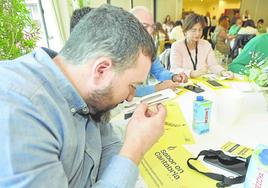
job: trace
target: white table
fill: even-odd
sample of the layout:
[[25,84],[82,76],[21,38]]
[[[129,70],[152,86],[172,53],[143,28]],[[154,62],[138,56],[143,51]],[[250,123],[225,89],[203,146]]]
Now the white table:
[[[233,88],[229,89],[213,90],[199,83],[205,90],[205,92],[198,94],[191,92],[187,92],[180,96],[176,99],[182,110],[187,122],[190,127],[192,123],[193,103],[197,95],[202,95],[213,102],[211,117],[210,131],[206,134],[200,135],[193,133],[196,143],[192,145],[184,145],[195,157],[201,150],[210,149],[215,149],[217,150],[228,141],[232,141],[238,144],[254,148],[259,144],[268,145],[268,141],[267,137],[268,131],[268,111],[267,102],[264,97],[262,92],[258,91],[257,87],[251,84],[247,83],[249,88],[252,88],[250,92],[242,92]],[[219,169],[211,165],[203,163],[214,172],[221,173],[228,176],[233,175],[225,171]],[[144,180],[140,177],[135,188],[147,187],[143,181]],[[239,83],[235,84],[230,82],[229,86],[240,88],[239,84],[244,87],[246,83]],[[243,188],[242,183],[237,185],[233,185],[234,188]]]
[[[263,144],[268,145],[267,132],[268,134],[268,113],[267,102],[264,97],[263,93],[259,91],[257,87],[254,84],[251,92],[242,92],[236,89],[232,89],[213,91],[207,88],[203,95],[213,101],[211,125],[210,128],[210,132],[204,135],[200,135],[193,133],[197,144],[184,146],[195,156],[202,150],[207,149],[218,149],[228,141],[232,141],[238,144],[254,148],[259,144]],[[191,106],[193,100],[196,94],[192,93],[188,93],[178,98],[178,102],[180,105],[187,121],[190,126],[192,122],[192,114],[193,112]],[[206,163],[203,163],[214,172],[222,173],[227,176],[234,176],[234,175]],[[242,188],[244,184],[237,184],[230,187],[238,188]],[[253,86],[248,83],[249,87]],[[243,85],[246,83],[240,83]]]

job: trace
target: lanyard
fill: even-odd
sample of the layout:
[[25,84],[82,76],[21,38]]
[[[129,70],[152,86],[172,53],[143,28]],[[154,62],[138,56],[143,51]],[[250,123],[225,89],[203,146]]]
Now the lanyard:
[[195,51],[196,51],[195,57],[195,61],[193,61],[193,59],[187,44],[186,38],[185,40],[185,44],[189,55],[192,63],[193,65],[194,70],[198,69],[197,68],[197,61],[198,63],[197,58],[198,50],[197,45],[197,41],[196,43],[196,47]]

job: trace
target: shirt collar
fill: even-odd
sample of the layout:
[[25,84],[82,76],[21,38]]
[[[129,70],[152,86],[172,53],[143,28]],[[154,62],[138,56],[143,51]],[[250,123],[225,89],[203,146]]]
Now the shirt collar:
[[54,77],[55,78],[51,78],[51,80],[55,85],[64,97],[69,104],[70,108],[70,110],[73,114],[78,113],[82,115],[85,115],[89,113],[89,110],[85,102],[79,94],[78,92],[67,78],[60,69],[48,55],[49,54],[45,53],[42,49],[38,49],[33,52],[34,59],[35,58],[42,66],[47,67]]

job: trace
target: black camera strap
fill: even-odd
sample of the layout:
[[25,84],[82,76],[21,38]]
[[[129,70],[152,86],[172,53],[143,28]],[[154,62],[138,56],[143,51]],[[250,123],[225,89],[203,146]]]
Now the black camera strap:
[[[206,172],[201,171],[199,170],[189,162],[192,160],[199,160],[197,159],[201,156],[214,157],[220,158],[220,159],[225,161],[230,165],[235,164],[237,163],[236,159],[239,157],[232,157],[225,154],[220,150],[204,150],[200,152],[196,158],[189,158],[187,161],[187,163],[188,167],[206,176],[215,180],[220,181],[215,185],[219,188],[222,188],[230,186],[234,184],[236,184],[243,183],[245,180],[245,175],[241,176],[233,177],[227,177],[221,174]],[[247,160],[245,165],[248,164],[249,160],[248,158]]]

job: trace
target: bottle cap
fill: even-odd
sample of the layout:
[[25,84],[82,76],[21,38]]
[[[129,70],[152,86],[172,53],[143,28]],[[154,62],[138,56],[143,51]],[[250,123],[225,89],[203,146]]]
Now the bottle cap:
[[263,149],[259,155],[259,158],[264,165],[268,165],[268,149]]
[[204,97],[202,96],[197,96],[196,99],[198,101],[203,101],[204,99]]

